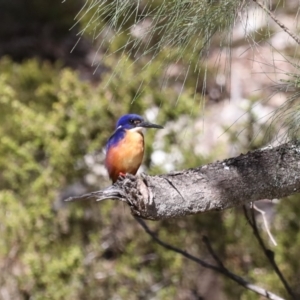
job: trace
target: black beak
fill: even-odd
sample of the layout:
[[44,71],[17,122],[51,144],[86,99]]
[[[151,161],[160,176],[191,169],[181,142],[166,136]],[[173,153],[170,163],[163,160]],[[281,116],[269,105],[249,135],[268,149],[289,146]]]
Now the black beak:
[[163,129],[163,126],[158,125],[145,121],[140,122],[142,123],[137,124],[136,128],[137,127],[152,128]]

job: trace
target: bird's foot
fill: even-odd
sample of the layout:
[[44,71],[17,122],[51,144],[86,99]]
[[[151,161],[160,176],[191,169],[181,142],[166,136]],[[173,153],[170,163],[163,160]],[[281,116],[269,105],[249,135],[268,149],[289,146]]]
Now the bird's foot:
[[118,180],[124,181],[123,180],[126,178],[124,177],[131,178],[132,181],[132,178],[135,178],[135,175],[128,173],[119,172]]
[[120,172],[119,173],[118,179],[122,180],[126,177],[126,173]]

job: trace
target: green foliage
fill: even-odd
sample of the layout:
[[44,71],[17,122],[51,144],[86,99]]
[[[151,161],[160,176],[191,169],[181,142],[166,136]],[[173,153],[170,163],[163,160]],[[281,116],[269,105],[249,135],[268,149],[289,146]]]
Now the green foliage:
[[[171,87],[161,91],[156,89],[160,77],[155,64],[139,77],[135,76],[137,67],[128,57],[118,58],[120,72],[114,73],[115,62],[113,56],[104,62],[109,71],[101,84],[96,86],[80,81],[76,72],[33,60],[18,65],[6,58],[0,61],[2,72],[0,78],[0,101],[3,113],[0,122],[0,171],[1,175],[0,214],[1,225],[0,260],[9,264],[9,268],[0,275],[1,285],[6,286],[20,297],[63,299],[96,299],[120,297],[124,299],[136,299],[154,297],[165,299],[176,296],[179,292],[188,296],[191,290],[197,290],[202,269],[178,255],[164,249],[152,242],[121,204],[111,203],[60,203],[60,193],[70,184],[80,181],[89,189],[97,189],[83,179],[92,171],[82,158],[87,154],[96,154],[101,150],[113,128],[118,115],[132,111],[142,114],[160,105],[157,122],[168,125],[169,135],[162,137],[160,149],[172,154],[180,149],[182,158],[176,168],[190,167],[203,163],[209,157],[196,157],[190,153],[196,142],[194,138],[197,133],[179,132],[175,125],[179,117],[184,121],[181,126],[192,126],[193,120],[187,125],[186,120],[194,116],[191,111],[196,100],[188,90],[182,93],[182,101],[177,102],[177,95]],[[284,291],[263,255],[258,249],[243,216],[236,210],[150,224],[161,238],[202,258],[208,255],[201,240],[203,235],[208,235],[217,252],[231,270],[256,282],[258,273],[263,274],[265,287],[284,296]],[[297,242],[294,247],[281,235],[295,227],[293,241],[299,241],[292,213],[293,207],[287,206],[283,214],[278,214],[276,224],[288,224],[274,233],[280,245],[276,250],[276,258],[290,279],[298,270],[292,256],[285,250],[287,246],[296,253]],[[223,279],[225,291],[236,298],[249,299],[254,296],[227,279]],[[152,168],[151,153],[156,132],[151,130],[147,136],[147,156],[145,162],[152,173],[161,171],[162,165]],[[98,181],[102,187],[109,184],[106,178],[99,174]],[[146,84],[140,90],[141,82]]]
[[[129,282],[118,294],[127,297],[133,288],[137,291],[143,286],[147,286],[149,277],[153,283],[162,279],[158,266],[175,263],[169,275],[177,274],[182,264],[182,259],[178,256],[178,262],[174,261],[173,254],[163,255],[141,273],[141,260],[143,256],[151,255],[151,249],[145,246],[145,237],[134,239],[137,230],[129,214],[121,208],[115,208],[109,203],[99,206],[95,204],[83,205],[69,204],[67,209],[59,200],[61,192],[67,185],[80,180],[91,171],[82,158],[88,153],[96,153],[101,150],[113,128],[117,116],[132,111],[143,114],[145,110],[163,102],[163,111],[170,111],[176,101],[175,95],[170,88],[160,94],[155,88],[159,76],[149,71],[137,79],[134,75],[136,71],[135,66],[128,59],[124,58],[123,72],[110,78],[94,88],[89,84],[80,81],[76,72],[33,60],[18,65],[6,58],[0,61],[2,72],[0,78],[0,102],[2,109],[2,116],[0,120],[0,156],[1,186],[0,197],[1,209],[0,213],[1,225],[0,259],[4,260],[13,255],[13,266],[21,270],[17,273],[10,273],[8,277],[4,275],[0,277],[1,284],[8,284],[5,280],[13,280],[23,294],[34,295],[34,299],[41,299],[46,296],[52,299],[81,299],[82,294],[97,298],[96,294],[106,296],[116,293],[117,282],[108,278],[112,283],[99,292],[95,275],[112,271],[110,264],[111,256],[119,279]],[[185,101],[181,103],[178,113],[169,114],[170,120],[177,118],[179,114],[189,113],[194,99],[183,93]],[[115,233],[122,235],[112,245],[106,241],[107,229],[116,226],[120,229],[110,229]],[[89,253],[93,253],[93,273],[84,265]],[[148,150],[155,135],[148,135]],[[146,88],[139,92],[140,82],[146,82]],[[109,184],[103,177],[99,179],[102,186]],[[108,68],[114,66],[111,58],[106,63]],[[90,292],[83,288],[86,277],[87,282]],[[101,248],[100,244],[108,244],[111,249]],[[86,215],[92,210],[92,217],[86,219]],[[160,122],[166,117],[159,114]],[[123,226],[117,225],[121,217]],[[141,281],[135,281],[142,274]],[[127,227],[126,233],[120,233]],[[149,156],[148,163],[152,164]],[[147,101],[140,101],[141,97]],[[137,256],[132,257],[134,251]],[[133,101],[134,95],[138,95]]]
[[[236,0],[216,1],[163,0],[153,1],[138,0],[134,1],[128,0],[120,1],[86,1],[76,19],[82,28],[79,34],[93,38],[102,56],[108,57],[113,53],[121,57],[128,55],[139,67],[136,74],[140,77],[142,71],[149,68],[154,69],[160,76],[159,88],[172,85],[176,82],[180,89],[189,88],[194,93],[205,93],[207,73],[211,71],[205,64],[204,59],[208,56],[211,44],[221,45],[229,44],[230,34],[238,12],[242,9],[243,2]],[[170,70],[174,67],[181,70],[170,76]],[[101,62],[97,62],[97,55],[93,64],[101,66]],[[118,73],[118,63],[116,68],[114,74]],[[146,83],[142,83],[142,89]]]
[[[106,71],[97,85],[82,81],[76,71],[33,59],[18,64],[5,57],[0,60],[0,103],[1,107],[0,128],[0,283],[14,299],[177,299],[201,298],[207,274],[198,266],[152,242],[121,203],[62,203],[61,198],[72,185],[82,185],[88,190],[101,188],[109,184],[105,174],[94,174],[93,168],[85,160],[85,156],[92,156],[95,164],[103,166],[102,149],[120,115],[130,112],[144,114],[157,110],[157,122],[166,126],[166,135],[153,131],[147,132],[145,166],[151,174],[165,171],[163,164],[153,165],[151,153],[157,149],[165,152],[167,158],[180,157],[172,161],[172,168],[194,167],[216,158],[223,149],[223,144],[214,148],[208,156],[194,154],[200,129],[192,126],[203,112],[198,107],[205,100],[200,94],[205,88],[203,81],[212,71],[199,63],[210,43],[219,45],[224,39],[210,39],[214,33],[225,34],[232,26],[241,1],[127,1],[106,1],[104,6],[98,1],[88,1],[83,11],[78,15],[83,31],[93,28],[95,37],[100,33],[103,58],[102,64]],[[205,259],[211,258],[201,240],[203,235],[207,235],[216,251],[229,269],[274,292],[286,296],[284,289],[257,245],[239,209],[149,224],[164,241]],[[298,251],[300,242],[297,203],[297,196],[280,204],[271,230],[280,245],[274,248],[276,260],[296,290],[299,270]],[[254,126],[264,129],[253,112],[257,98],[249,103],[245,125],[247,141],[236,138],[240,128],[232,128],[226,132],[232,144],[243,150],[254,137]],[[255,295],[223,277],[222,284],[218,281],[218,287],[231,299],[257,299]],[[72,15],[63,13],[60,17],[49,2],[45,11],[35,1],[30,4],[37,8],[35,13],[48,19],[59,17],[61,21],[56,28],[60,31],[67,29]],[[141,36],[128,38],[128,34],[136,22],[140,26],[150,18],[150,25]],[[256,38],[263,41],[269,34],[265,29]],[[299,88],[298,77],[287,84]],[[96,183],[89,183],[89,175],[96,176]],[[262,146],[262,139],[260,135],[254,146]],[[75,9],[69,1],[61,7]],[[114,35],[108,34],[108,30],[114,31]]]
[[140,1],[112,1],[104,3],[100,1],[88,1],[77,16],[77,20],[81,22],[82,26],[82,33],[93,33],[94,38],[105,37],[107,28],[115,32],[114,41],[108,39],[104,41],[105,45],[115,47],[114,50],[119,49],[113,45],[120,44],[119,48],[122,52],[125,42],[119,43],[117,38],[127,35],[130,30],[138,24],[142,24],[147,19],[151,24],[135,38],[130,38],[126,37],[127,42],[125,48],[133,53],[139,52],[147,55],[151,54],[155,56],[164,47],[172,47],[172,55],[177,52],[174,48],[178,47],[177,57],[181,57],[186,49],[194,49],[190,54],[196,55],[197,50],[202,49],[210,40],[214,33],[228,31],[233,24],[238,10],[240,9],[241,1],[233,0],[222,1],[222,5],[217,1],[190,1],[186,0]]

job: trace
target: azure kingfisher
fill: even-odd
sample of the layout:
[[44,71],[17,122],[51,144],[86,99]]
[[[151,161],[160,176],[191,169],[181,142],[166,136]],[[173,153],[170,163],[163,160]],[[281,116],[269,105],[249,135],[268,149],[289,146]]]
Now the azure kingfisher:
[[128,114],[121,117],[117,122],[115,131],[108,140],[106,147],[106,152],[105,165],[108,171],[109,175],[113,182],[113,183],[117,181],[119,175],[124,175],[127,173],[135,175],[142,162],[144,153],[144,141],[143,128],[156,128],[160,129],[164,127],[147,122],[140,116],[136,114]]

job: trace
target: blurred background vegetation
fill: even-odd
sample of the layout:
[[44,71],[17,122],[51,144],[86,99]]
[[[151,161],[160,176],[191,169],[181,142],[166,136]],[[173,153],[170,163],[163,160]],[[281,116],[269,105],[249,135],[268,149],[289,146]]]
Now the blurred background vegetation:
[[[248,6],[258,24],[253,30],[246,23],[234,24],[239,1],[225,1],[224,7],[217,1],[208,1],[199,8],[206,18],[196,18],[193,13],[184,20],[176,19],[168,10],[174,9],[172,1],[151,1],[151,6],[145,1],[132,2],[132,7],[116,10],[120,17],[116,21],[111,9],[100,14],[96,2],[78,0],[66,1],[5,0],[0,2],[0,106],[0,299],[259,299],[256,295],[228,280],[156,245],[134,220],[129,211],[122,203],[64,203],[63,198],[102,188],[110,184],[103,163],[105,142],[111,133],[119,116],[129,112],[138,113],[166,127],[161,132],[149,131],[146,137],[146,154],[142,171],[154,174],[196,166],[263,146],[269,139],[274,141],[283,128],[275,122],[268,124],[263,117],[280,108],[289,97],[279,89],[274,92],[274,79],[269,80],[268,69],[258,72],[264,63],[273,70],[272,75],[277,76],[276,67],[264,61],[270,50],[269,44],[281,39],[281,53],[288,56],[295,52],[296,46],[264,18],[259,18],[259,10]],[[203,235],[207,236],[227,267],[232,271],[273,292],[288,297],[254,238],[240,208],[227,211],[158,222],[149,222],[149,226],[163,239],[204,259],[211,260],[201,240]],[[299,235],[299,195],[284,201],[262,202],[278,246],[273,248],[276,260],[294,290],[300,295]],[[181,24],[182,32],[163,26],[164,35],[157,28],[150,40],[146,41],[139,37],[151,13],[141,19],[138,27],[131,27],[136,20],[129,12],[157,11],[163,3],[169,3],[160,14],[166,14],[163,24],[170,22]],[[291,25],[296,18],[295,1],[272,1],[273,9]],[[180,11],[188,10],[191,3],[187,1],[176,2]],[[252,46],[242,30],[245,26],[251,34]],[[189,22],[195,22],[202,30],[197,31],[188,27]],[[286,73],[291,73],[292,63],[285,64]],[[127,37],[133,37],[131,47]],[[285,81],[288,75],[279,73]],[[87,3],[95,5],[87,10]],[[229,41],[233,45],[229,54]],[[78,14],[84,4],[86,8]],[[262,228],[264,238],[269,241]],[[224,36],[220,32],[231,33]]]

